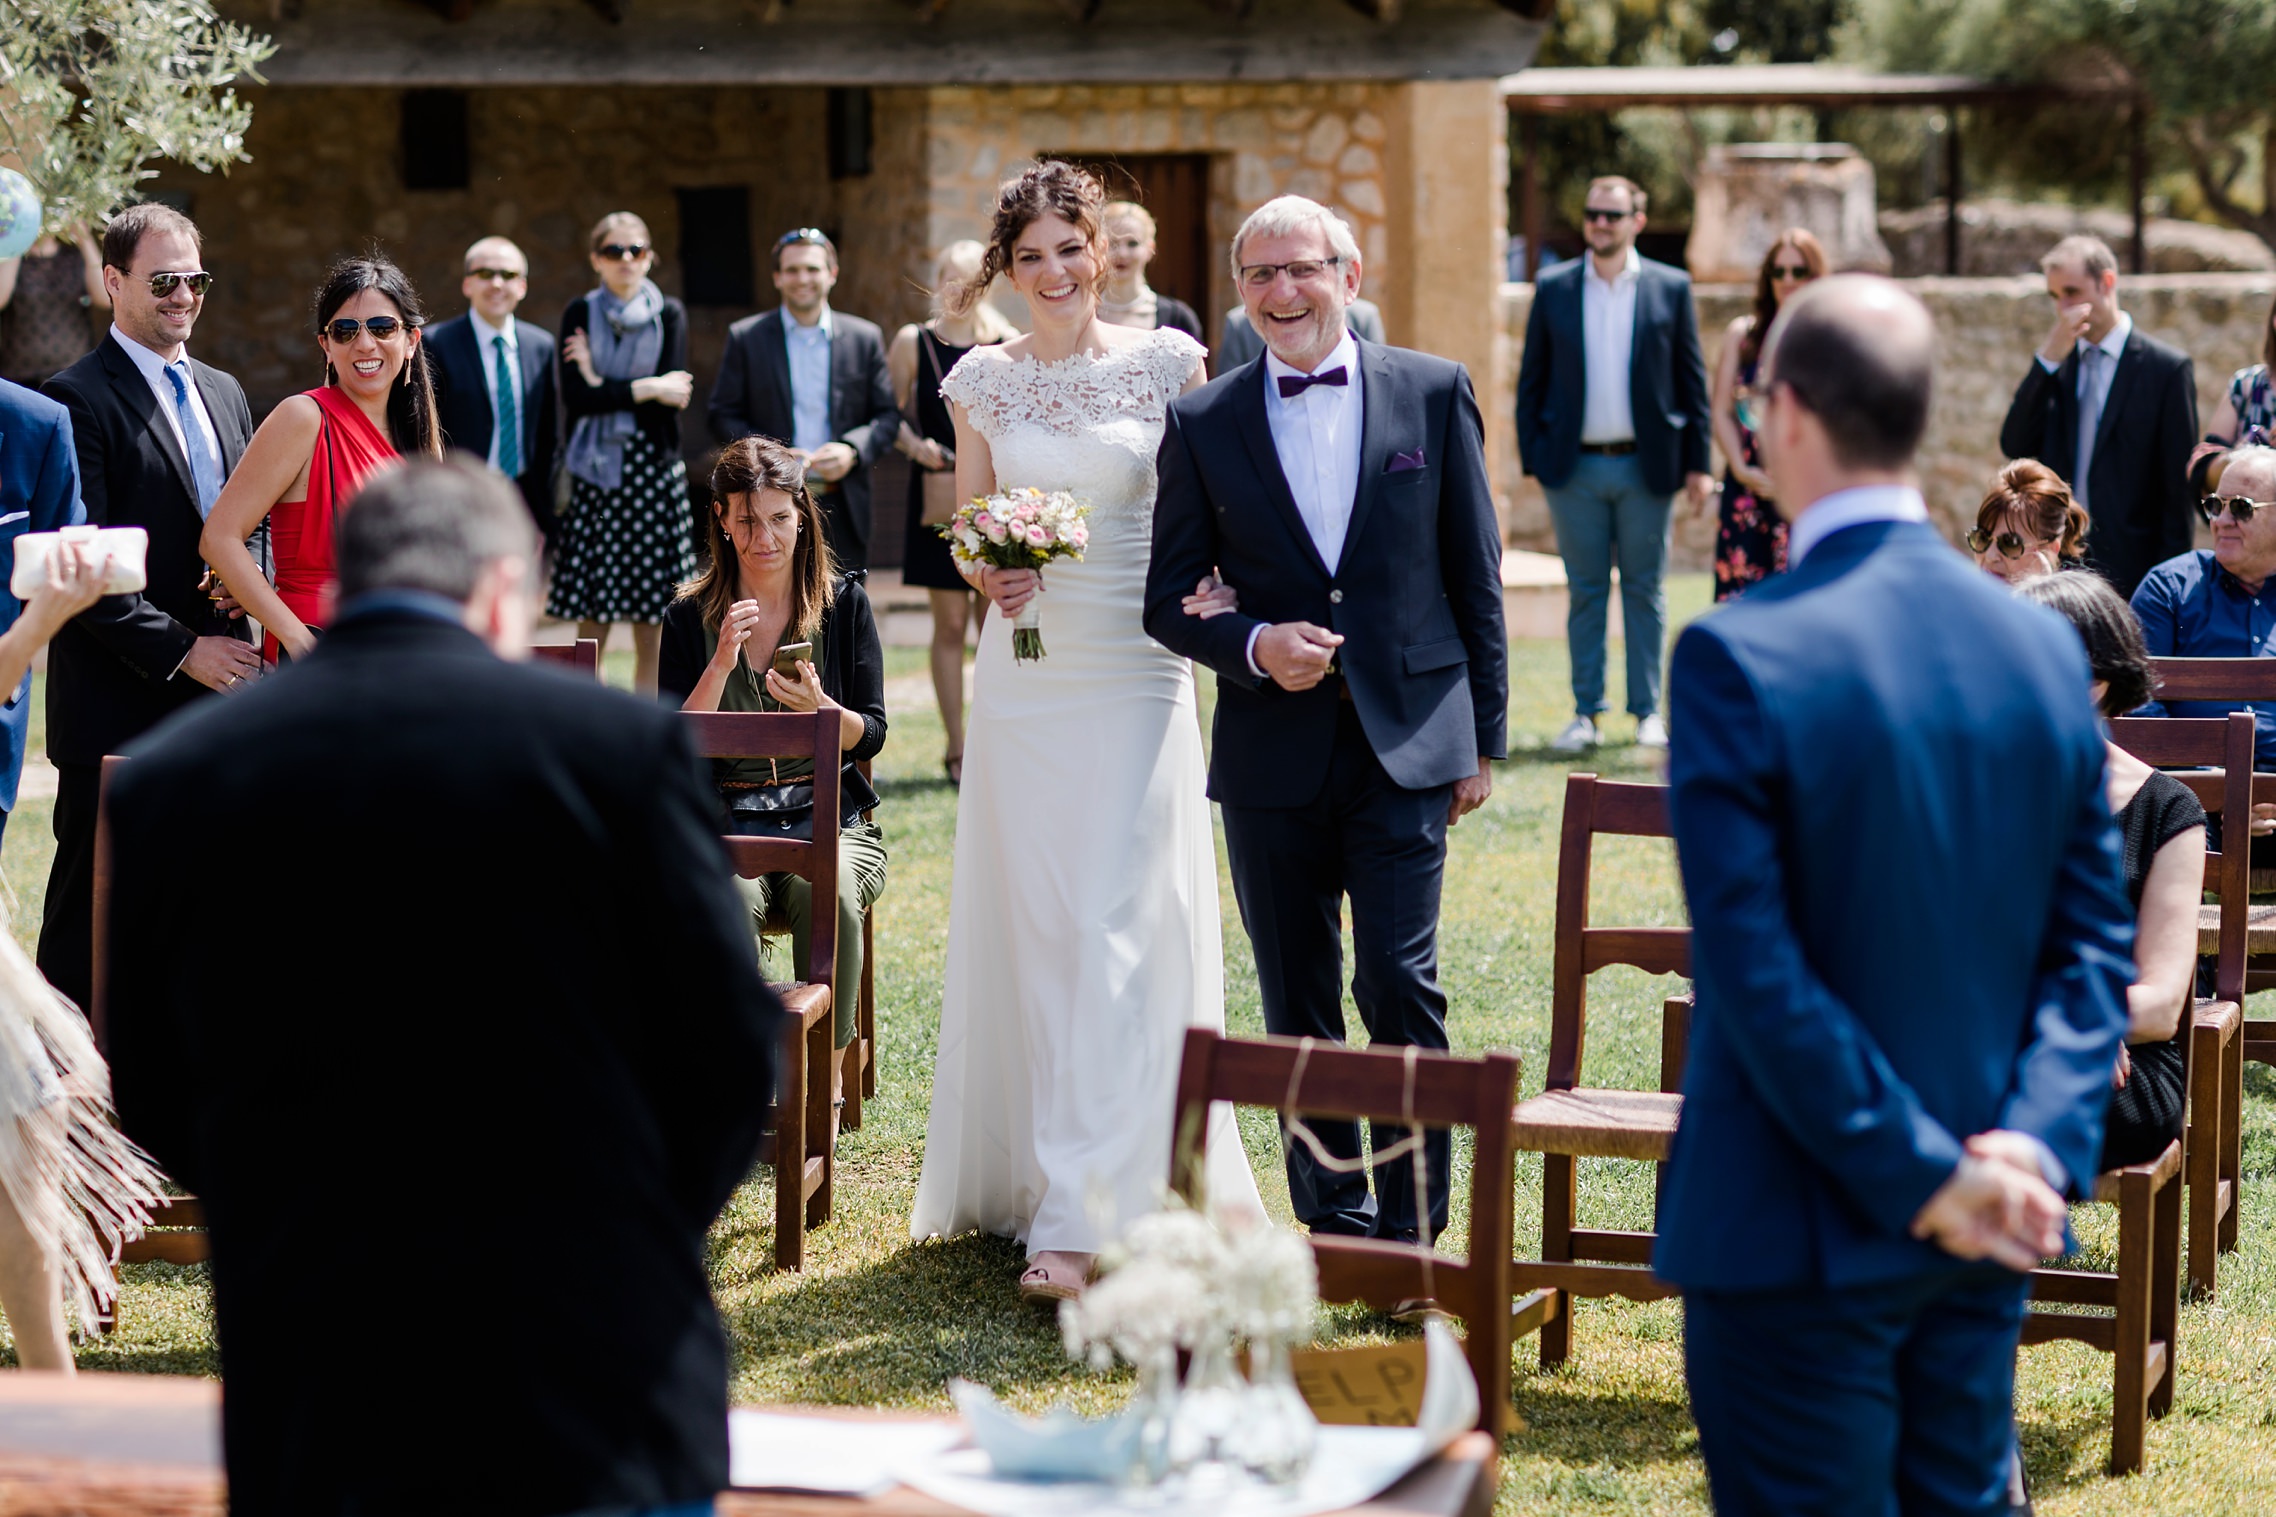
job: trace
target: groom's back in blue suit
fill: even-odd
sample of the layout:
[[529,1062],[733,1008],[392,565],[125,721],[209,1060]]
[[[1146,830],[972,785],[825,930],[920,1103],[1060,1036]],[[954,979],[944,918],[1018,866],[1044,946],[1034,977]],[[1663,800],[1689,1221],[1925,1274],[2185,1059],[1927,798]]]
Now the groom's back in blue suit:
[[[1961,1163],[1969,1137],[2017,1133],[2056,1186],[2091,1187],[2114,1065],[2126,1027],[2132,927],[2104,784],[2105,753],[2079,637],[2055,616],[2016,601],[1938,538],[1906,476],[1928,409],[1933,332],[1923,309],[1879,280],[1824,280],[1788,304],[1765,346],[1772,471],[1795,484],[1794,568],[1685,630],[1671,664],[1671,816],[1692,924],[1697,1004],[1679,1128],[1667,1168],[1654,1267],[1684,1291],[1687,1377],[1716,1509],[1724,1515],[2002,1513],[2013,1441],[2011,1395],[2026,1279],[1910,1236],[1925,1206],[1958,1176],[1934,1217],[1967,1249],[1983,1246],[1955,1221],[2020,1201],[2028,1180]],[[2021,1250],[2033,1236],[2011,1216],[1996,1229]]]

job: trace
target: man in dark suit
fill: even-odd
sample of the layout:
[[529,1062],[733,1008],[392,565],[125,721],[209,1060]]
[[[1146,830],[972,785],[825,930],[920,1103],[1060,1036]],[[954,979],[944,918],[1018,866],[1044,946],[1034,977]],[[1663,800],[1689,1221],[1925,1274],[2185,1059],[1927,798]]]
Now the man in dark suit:
[[1602,740],[1598,720],[1605,708],[1606,636],[1611,574],[1620,572],[1628,707],[1640,746],[1665,747],[1668,733],[1658,710],[1665,607],[1662,583],[1673,497],[1680,488],[1698,509],[1711,496],[1709,396],[1689,278],[1683,271],[1640,257],[1634,243],[1646,220],[1646,194],[1626,178],[1604,177],[1589,185],[1583,214],[1588,256],[1542,272],[1530,312],[1518,381],[1516,427],[1522,466],[1544,486],[1567,578],[1569,654],[1575,717],[1551,744],[1556,752],[1581,752]]
[[706,412],[710,430],[721,445],[758,433],[793,446],[806,460],[810,489],[822,509],[827,540],[841,568],[866,568],[872,527],[871,467],[895,443],[900,422],[880,331],[873,323],[833,310],[827,299],[838,277],[838,253],[829,238],[814,228],[800,228],[784,235],[774,246],[774,283],[782,299],[777,309],[737,321],[732,327]]
[[2063,1196],[2091,1193],[2109,1089],[2126,1027],[2133,927],[2104,788],[2104,748],[2077,635],[1975,570],[1928,525],[1911,462],[1928,415],[1934,333],[1925,308],[1886,280],[1838,275],[1789,300],[1763,350],[1759,439],[1792,521],[1788,570],[1684,631],[1672,658],[1672,818],[1691,922],[1697,1008],[1653,1267],[1684,1291],[1688,1382],[1716,1511],[1723,1514],[2005,1512],[2013,1379],[2029,1267],[2063,1248]]
[[552,479],[558,432],[554,335],[514,314],[527,293],[527,258],[513,241],[495,235],[478,241],[466,251],[461,289],[470,306],[467,312],[426,329],[422,344],[435,379],[438,420],[447,445],[476,456],[515,483],[540,531],[549,533],[555,520]]
[[[1236,896],[1254,948],[1266,1026],[1274,1034],[1343,1039],[1341,907],[1349,896],[1356,957],[1351,991],[1374,1045],[1446,1049],[1445,997],[1437,978],[1436,933],[1448,827],[1491,794],[1491,761],[1505,756],[1507,689],[1497,522],[1484,468],[1482,426],[1466,371],[1443,359],[1355,340],[1344,313],[1361,284],[1360,252],[1349,231],[1322,205],[1290,195],[1260,207],[1233,242],[1237,286],[1269,353],[1171,404],[1162,443],[1144,626],[1162,644],[1215,670],[1219,683],[1208,793],[1221,804]],[[1298,1146],[1287,1161],[1296,1217],[1317,1232],[1414,1239],[1421,1225],[1410,1160],[1383,1165],[1374,1175],[1330,1169]],[[1448,1137],[1440,1130],[1427,1139],[1428,1227],[1442,1231],[1447,1207]],[[1183,602],[1221,581],[1238,592],[1237,612],[1189,616]],[[1357,1123],[1313,1122],[1329,1152],[1358,1166]],[[1378,1153],[1403,1135],[1377,1131]]]
[[[79,469],[68,412],[58,403],[11,382],[0,380],[0,566],[13,566],[14,539],[28,532],[51,532],[83,520],[79,483]],[[29,671],[0,708],[0,735],[4,735],[4,754],[0,754],[0,830],[16,805],[28,734],[31,679]],[[0,627],[13,625],[24,607],[5,583],[0,583]]]
[[[779,1009],[760,981],[703,778],[676,712],[526,664],[537,543],[521,503],[497,477],[456,461],[410,463],[372,482],[339,529],[340,613],[319,650],[242,697],[182,714],[136,746],[111,787],[116,868],[108,1028],[121,1125],[206,1202],[211,1231],[231,1511],[250,1517],[423,1511],[528,1514],[705,1510],[726,1481],[726,1343],[704,1275],[707,1230],[757,1156]],[[220,858],[242,878],[271,881],[250,938],[183,904],[179,882]],[[502,1295],[525,1331],[473,1373],[444,1349],[469,1300]],[[307,1332],[348,1301],[375,1353],[347,1368],[308,1351]],[[386,1245],[328,1247],[350,1190],[384,1206]]]
[[2058,471],[2092,519],[2087,556],[2123,596],[2130,596],[2151,568],[2193,547],[2196,497],[2187,476],[2188,459],[2199,435],[2192,360],[2176,348],[2144,335],[2119,307],[2116,257],[2100,238],[2073,235],[2060,241],[2040,262],[2057,313],[2053,328],[2019,385],[2000,432],[2000,445],[2007,457],[2034,457]]
[[[176,710],[214,691],[237,691],[259,675],[262,663],[238,612],[207,593],[213,581],[198,549],[203,522],[250,438],[252,420],[236,380],[190,357],[186,351],[211,276],[203,270],[199,231],[187,217],[161,204],[143,202],[114,216],[103,238],[104,280],[113,303],[114,325],[96,350],[49,380],[44,391],[69,410],[86,520],[98,526],[139,526],[149,532],[145,591],[105,598],[63,628],[51,646],[46,686],[47,749],[59,775],[53,823],[57,847],[47,887],[37,959],[43,975],[83,1006],[91,992],[91,925],[95,811],[100,762]],[[267,566],[266,523],[249,546]]]

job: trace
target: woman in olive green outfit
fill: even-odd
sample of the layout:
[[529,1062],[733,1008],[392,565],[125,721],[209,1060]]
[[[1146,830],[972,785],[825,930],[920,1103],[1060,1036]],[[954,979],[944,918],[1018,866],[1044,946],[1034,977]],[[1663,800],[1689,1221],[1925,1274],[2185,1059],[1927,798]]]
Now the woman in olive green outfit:
[[[804,486],[805,465],[794,451],[767,438],[747,437],[727,446],[713,469],[709,563],[663,615],[659,686],[685,710],[735,712],[840,710],[843,732],[845,813],[840,839],[835,1011],[835,1046],[851,1044],[863,961],[863,915],[885,888],[888,856],[876,821],[853,813],[875,796],[854,766],[879,752],[886,738],[881,645],[871,606],[857,578],[839,576],[823,534],[821,514]],[[728,832],[775,832],[783,813],[763,809],[779,800],[778,787],[812,779],[807,760],[714,760]],[[793,927],[793,966],[802,973],[809,952],[810,886],[793,874],[737,881],[751,909],[754,935],[772,903],[779,905]],[[792,679],[772,668],[776,649],[801,642],[813,645]]]

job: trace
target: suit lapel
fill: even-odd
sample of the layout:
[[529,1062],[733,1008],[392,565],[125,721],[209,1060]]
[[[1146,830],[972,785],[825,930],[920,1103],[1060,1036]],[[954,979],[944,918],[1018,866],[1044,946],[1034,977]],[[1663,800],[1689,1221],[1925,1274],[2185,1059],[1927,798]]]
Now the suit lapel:
[[1395,398],[1395,385],[1388,353],[1381,345],[1358,343],[1362,409],[1359,470],[1351,516],[1348,523],[1337,568],[1349,557],[1367,522],[1388,462],[1391,412]]
[[783,437],[789,439],[795,429],[794,393],[792,389],[788,348],[789,320],[779,308],[765,319],[759,333],[762,356],[774,393],[781,398]]
[[[459,360],[463,365],[470,357],[472,371],[475,377],[475,405],[481,416],[481,445],[485,456],[496,429],[496,417],[492,386],[494,382],[490,355],[485,352],[481,333],[471,317],[464,317],[450,336],[450,342],[459,348]],[[472,450],[473,439],[464,439],[458,445]]]
[[106,336],[101,353],[115,395],[130,416],[138,417],[172,467],[193,510],[197,497],[187,458],[168,421],[160,411],[157,397],[135,364],[118,345],[116,339]]
[[2090,465],[2101,462],[2105,447],[2112,434],[2114,422],[2127,391],[2143,361],[2142,339],[2138,326],[2129,336],[2122,348],[2113,371],[2112,381],[2099,417]]
[[219,393],[213,382],[213,371],[198,361],[190,360],[193,378],[214,431],[222,462],[222,478],[224,482],[233,471],[249,439],[238,433],[234,425],[234,412],[222,406]]
[[1265,409],[1265,361],[1261,356],[1235,375],[1234,386],[1234,422],[1272,501],[1306,558],[1326,578],[1333,578],[1299,512],[1281,464]]

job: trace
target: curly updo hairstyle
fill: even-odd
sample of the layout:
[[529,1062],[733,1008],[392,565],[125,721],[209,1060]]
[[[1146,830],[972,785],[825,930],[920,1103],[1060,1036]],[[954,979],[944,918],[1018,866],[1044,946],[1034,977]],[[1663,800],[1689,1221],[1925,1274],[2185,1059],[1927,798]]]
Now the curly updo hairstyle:
[[2116,717],[2138,708],[2153,697],[2157,683],[2141,625],[2130,606],[2107,581],[2090,571],[2039,576],[2014,587],[2016,597],[2051,609],[2071,623],[2085,647],[2093,679],[2108,686],[2099,705],[2103,716]]
[[2010,462],[2002,469],[1979,507],[1977,527],[1995,533],[2011,520],[2026,526],[2039,540],[2057,544],[2060,558],[2069,562],[2083,559],[2090,518],[2061,477],[2051,468],[2037,460],[2023,459]]
[[1105,190],[1097,178],[1082,167],[1059,159],[1044,159],[1000,187],[980,270],[970,279],[956,282],[943,291],[943,305],[949,314],[960,317],[972,310],[998,276],[1009,272],[1016,243],[1029,226],[1046,216],[1055,216],[1073,225],[1097,254],[1098,272],[1093,294],[1104,285],[1107,272],[1103,254]]

